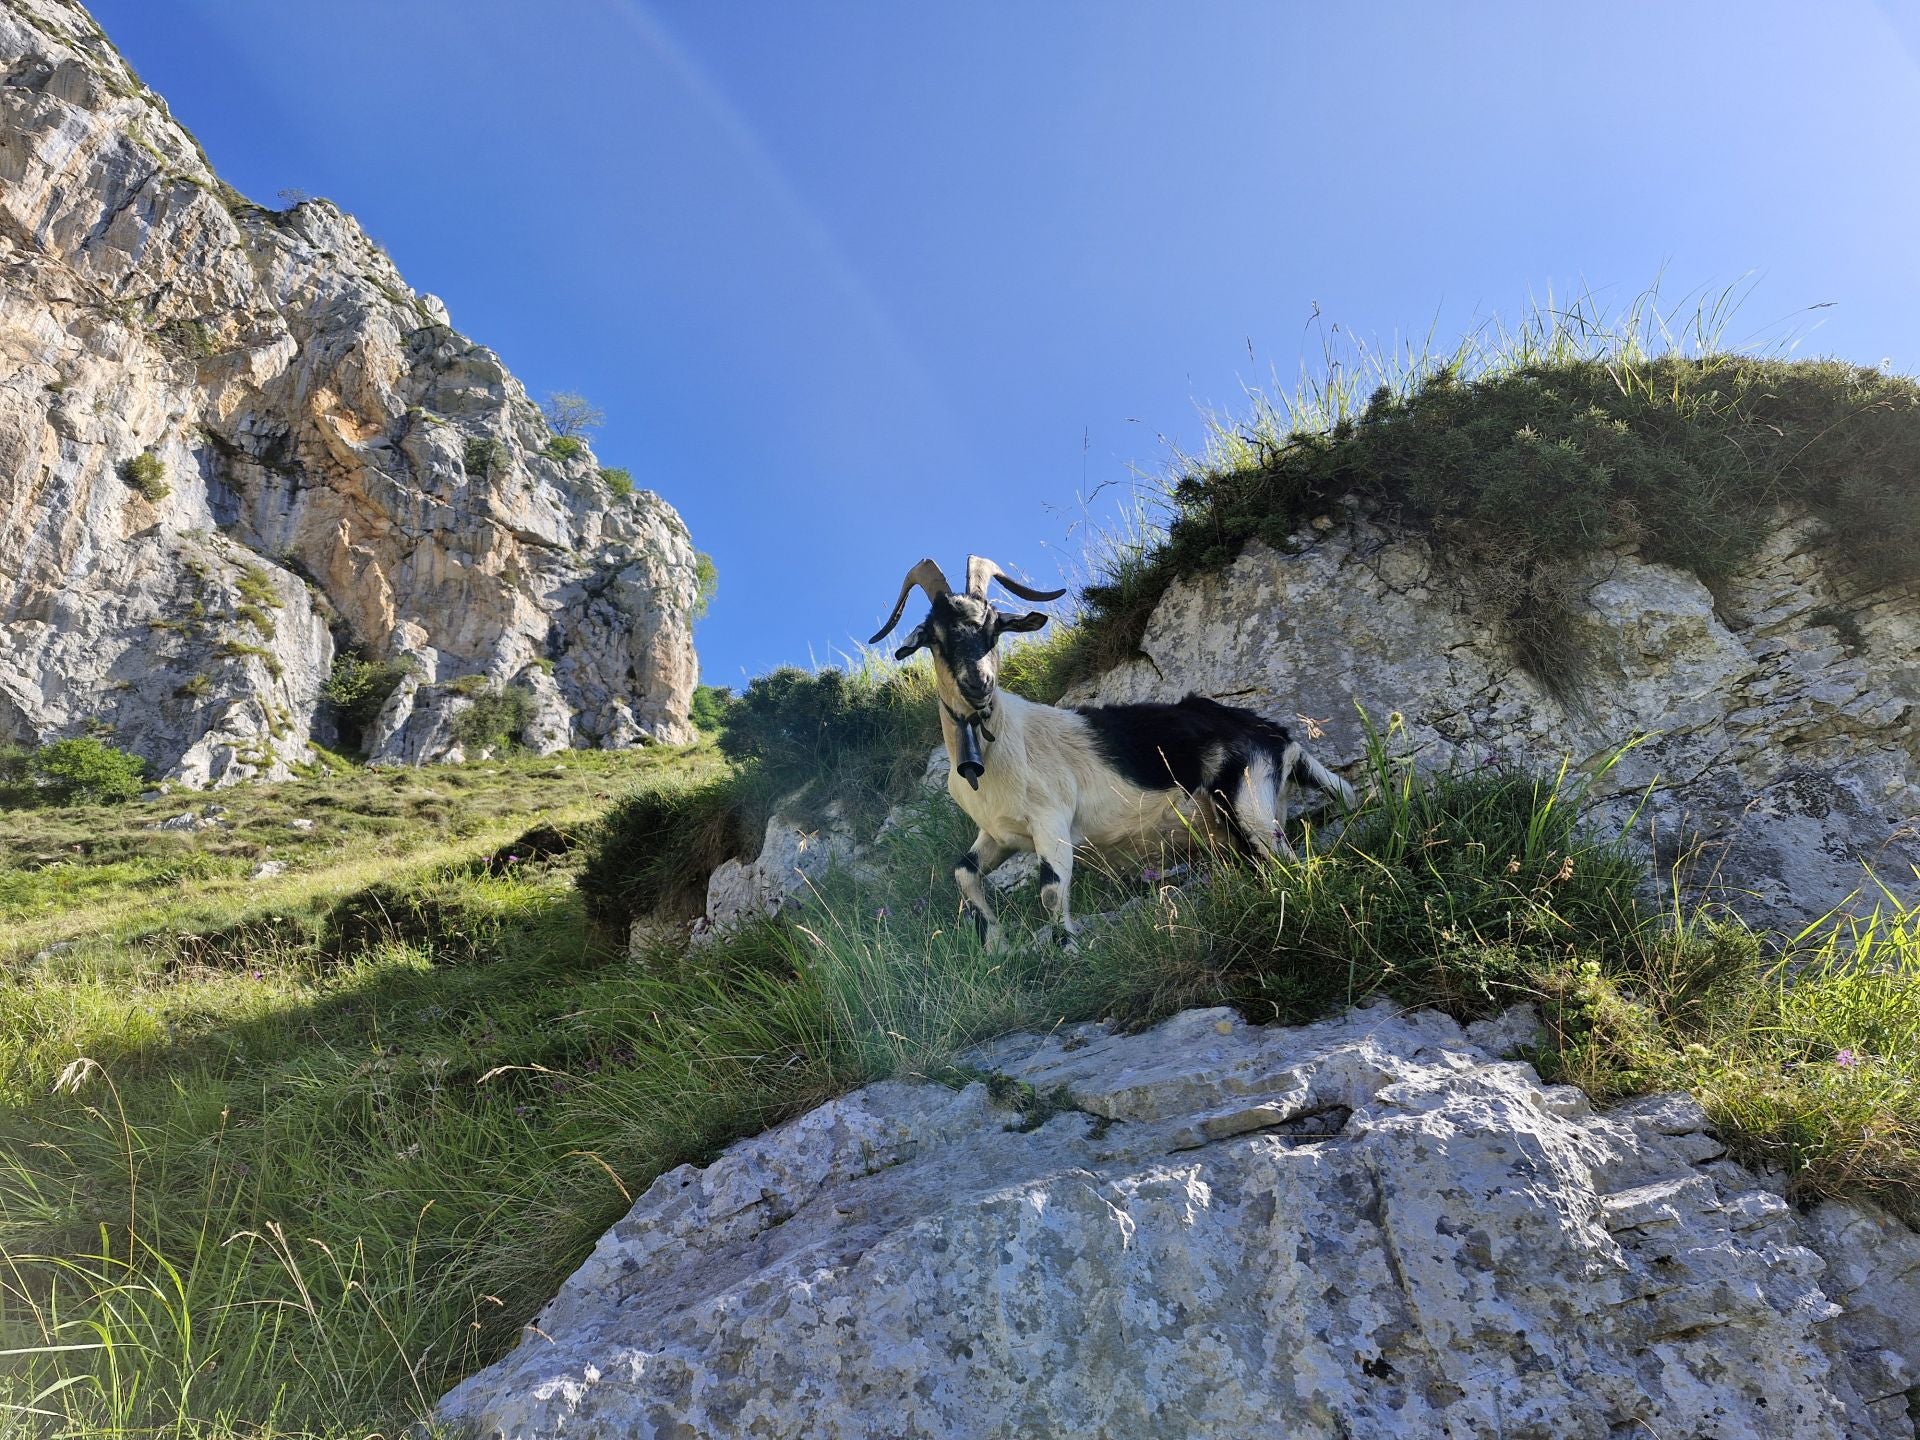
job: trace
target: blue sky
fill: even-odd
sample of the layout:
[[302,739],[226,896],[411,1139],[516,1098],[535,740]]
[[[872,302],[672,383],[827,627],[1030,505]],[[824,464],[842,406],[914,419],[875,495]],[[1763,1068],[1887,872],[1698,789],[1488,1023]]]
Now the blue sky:
[[1314,312],[1377,345],[1432,329],[1447,343],[1485,316],[1583,286],[1622,304],[1660,278],[1668,296],[1752,280],[1732,338],[1799,328],[1804,352],[1920,365],[1920,198],[1911,146],[1920,128],[1920,6],[1904,3],[1301,5],[1274,3],[654,3],[612,0],[95,0],[92,12],[236,186],[267,204],[289,186],[337,200],[389,249],[412,285],[443,297],[458,328],[496,349],[534,394],[578,389],[609,413],[595,449],[676,504],[720,571],[719,599],[695,635],[710,683],[832,658],[877,626],[909,564],[929,552],[955,571],[971,549],[1044,581],[1077,574],[1089,520],[1109,524],[1136,471],[1163,473],[1171,445],[1198,446],[1201,415],[1319,351]]

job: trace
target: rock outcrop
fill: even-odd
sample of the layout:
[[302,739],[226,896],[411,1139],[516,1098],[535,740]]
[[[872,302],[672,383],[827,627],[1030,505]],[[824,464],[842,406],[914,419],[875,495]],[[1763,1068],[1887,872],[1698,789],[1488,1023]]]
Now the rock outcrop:
[[1890,590],[1863,595],[1837,587],[1814,521],[1784,517],[1753,564],[1712,591],[1691,575],[1623,552],[1604,555],[1588,568],[1575,646],[1584,667],[1550,685],[1526,668],[1426,539],[1355,514],[1298,535],[1285,555],[1255,541],[1225,573],[1174,584],[1152,615],[1137,658],[1070,697],[1104,703],[1173,699],[1192,689],[1282,718],[1309,717],[1327,733],[1312,743],[1330,763],[1351,765],[1365,749],[1358,705],[1382,728],[1397,714],[1405,727],[1395,738],[1432,765],[1508,763],[1536,770],[1565,756],[1591,771],[1628,742],[1644,736],[1595,787],[1613,823],[1637,815],[1636,831],[1665,863],[1687,858],[1682,877],[1758,921],[1797,926],[1856,895],[1878,898],[1864,866],[1902,895],[1912,894],[1920,858],[1920,593]]
[[540,749],[689,740],[695,555],[679,516],[654,494],[614,495],[586,446],[556,439],[500,358],[454,331],[439,300],[414,292],[352,218],[318,199],[271,212],[234,194],[79,5],[63,0],[7,0],[0,24],[0,509],[0,741],[101,733],[189,783],[281,776],[332,730],[320,693],[338,646],[351,644],[410,672],[369,737],[372,759],[415,762],[459,754],[459,714],[490,693],[522,689],[523,739]]
[[1598,1115],[1581,1094],[1493,1056],[1530,1036],[1525,1011],[1463,1031],[1444,1016],[1376,1008],[1300,1029],[1253,1029],[1225,1010],[1191,1011],[1142,1036],[1092,1026],[996,1042],[964,1060],[980,1078],[960,1089],[892,1082],[867,1087],[652,1185],[542,1313],[514,1352],[445,1396],[439,1418],[473,1437],[1010,1437],[1425,1437],[1905,1440],[1920,1366],[1920,1237],[1873,1214],[1831,1204],[1796,1215],[1772,1181],[1729,1162],[1693,1101],[1659,1096]]

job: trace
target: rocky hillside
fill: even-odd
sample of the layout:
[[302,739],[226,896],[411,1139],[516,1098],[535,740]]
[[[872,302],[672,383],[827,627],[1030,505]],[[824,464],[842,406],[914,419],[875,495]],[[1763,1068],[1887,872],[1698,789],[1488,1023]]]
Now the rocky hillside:
[[681,518],[655,494],[614,495],[586,446],[556,439],[500,358],[456,332],[439,300],[413,291],[353,219],[323,200],[268,211],[235,193],[77,3],[7,0],[0,25],[0,461],[0,742],[100,734],[190,784],[285,776],[315,742],[338,742],[336,714],[321,695],[337,656],[350,650],[403,678],[358,739],[375,762],[453,759],[487,727],[459,723],[463,713],[492,703],[536,750],[691,739],[686,710],[696,675],[689,620],[696,594],[695,555]]

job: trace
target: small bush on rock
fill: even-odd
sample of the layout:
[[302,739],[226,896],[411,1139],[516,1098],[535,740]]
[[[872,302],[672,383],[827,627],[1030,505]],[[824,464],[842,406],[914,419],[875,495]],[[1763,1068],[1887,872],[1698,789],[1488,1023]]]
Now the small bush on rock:
[[488,749],[499,751],[516,745],[521,732],[532,720],[536,712],[536,700],[531,691],[514,685],[499,690],[487,689],[474,696],[471,703],[454,721],[453,732],[456,739],[469,751]]
[[837,798],[856,827],[878,822],[892,802],[909,793],[940,735],[929,667],[914,666],[901,669],[848,672],[830,669],[810,674],[788,666],[754,679],[723,713],[719,746],[725,756],[756,768],[761,787],[778,797],[803,790],[802,807],[811,810]]
[[587,860],[577,881],[589,916],[601,924],[621,931],[634,920],[651,915],[687,920],[704,912],[708,875],[726,860],[754,852],[761,838],[743,804],[738,776],[728,775],[687,784],[661,784],[638,791],[616,805],[596,828],[586,848]]
[[510,452],[504,443],[491,437],[482,436],[468,439],[463,452],[463,465],[470,477],[482,479],[493,477],[503,472],[511,462]]
[[561,438],[581,437],[605,423],[605,413],[577,392],[552,392],[541,405],[541,411],[555,435]]
[[336,731],[342,746],[353,751],[363,749],[367,733],[388,699],[409,672],[404,662],[374,660],[358,650],[348,649],[337,653],[329,676],[321,688],[321,698],[333,706]]
[[165,481],[165,466],[153,452],[144,452],[121,463],[119,473],[123,481],[150,502],[156,503],[170,494],[171,488]]
[[634,493],[635,486],[631,473],[626,467],[602,467],[599,472],[601,480],[616,497],[623,499],[630,497]]
[[[1834,360],[1791,360],[1720,351],[1709,329],[1688,354],[1641,308],[1618,321],[1580,304],[1544,313],[1487,346],[1470,339],[1453,357],[1413,356],[1396,367],[1329,359],[1328,375],[1293,396],[1254,395],[1250,417],[1214,420],[1204,455],[1179,458],[1166,489],[1163,533],[1118,548],[1083,595],[1086,611],[1074,668],[1092,674],[1133,655],[1154,608],[1173,581],[1224,570],[1254,540],[1285,551],[1307,527],[1359,500],[1384,519],[1431,535],[1442,572],[1509,640],[1527,667],[1551,686],[1581,661],[1573,638],[1583,564],[1610,547],[1636,546],[1645,559],[1689,571],[1712,585],[1749,562],[1773,527],[1779,507],[1821,520],[1832,574],[1863,588],[1920,580],[1920,508],[1912,479],[1920,470],[1920,382]],[[1382,383],[1371,391],[1354,379],[1371,368]]]
[[717,569],[712,557],[705,552],[696,552],[696,595],[694,604],[689,613],[690,620],[697,621],[706,617],[717,590]]

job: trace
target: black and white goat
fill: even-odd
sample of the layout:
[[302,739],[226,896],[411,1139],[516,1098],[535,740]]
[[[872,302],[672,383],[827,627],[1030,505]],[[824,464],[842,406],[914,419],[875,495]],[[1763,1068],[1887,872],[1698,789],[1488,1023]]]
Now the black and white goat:
[[944,741],[952,764],[947,787],[955,800],[980,828],[954,875],[986,944],[998,949],[1002,936],[981,878],[1017,849],[1038,853],[1043,902],[1065,938],[1076,932],[1068,898],[1076,847],[1136,853],[1167,835],[1186,833],[1228,839],[1244,850],[1292,856],[1282,831],[1290,783],[1309,785],[1350,805],[1354,794],[1344,781],[1306,753],[1283,726],[1250,711],[1191,694],[1176,704],[1134,704],[1067,709],[1038,704],[998,688],[997,640],[1004,632],[1033,632],[1047,623],[1046,614],[1008,615],[989,604],[986,591],[993,581],[1030,602],[1057,599],[1064,591],[1039,592],[1010,579],[991,559],[969,557],[966,591],[955,592],[934,560],[924,559],[908,572],[890,617],[869,643],[877,643],[894,629],[916,584],[932,602],[931,612],[894,653],[901,660],[923,648],[932,652]]

